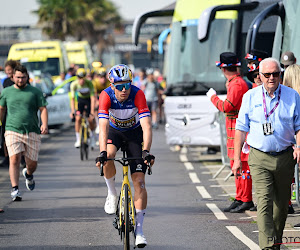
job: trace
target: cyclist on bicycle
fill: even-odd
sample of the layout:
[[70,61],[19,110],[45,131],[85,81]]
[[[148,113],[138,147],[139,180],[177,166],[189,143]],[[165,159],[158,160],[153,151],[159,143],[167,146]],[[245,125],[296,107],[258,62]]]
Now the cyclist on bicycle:
[[149,153],[152,141],[152,128],[150,114],[143,91],[132,85],[132,73],[128,66],[123,64],[112,66],[108,74],[108,78],[110,82],[110,87],[101,92],[99,99],[99,137],[100,155],[96,166],[100,168],[100,162],[104,164],[104,176],[108,189],[108,194],[104,208],[106,213],[111,214],[115,214],[117,207],[117,192],[115,186],[115,179],[116,169],[113,161],[107,161],[108,158],[114,158],[123,141],[127,142],[127,153],[128,157],[141,157],[141,160],[135,160],[130,162],[130,168],[134,189],[134,202],[136,210],[136,246],[140,248],[147,245],[146,239],[143,233],[142,226],[147,204],[147,193],[145,185],[145,173],[147,168],[146,163],[150,161],[153,165],[155,157]]
[[[77,80],[73,81],[70,86],[71,98],[71,112],[70,117],[73,118],[73,117],[75,113],[75,130],[76,137],[76,141],[74,145],[76,148],[80,148],[80,131],[79,133],[80,128],[81,116],[85,110],[87,115],[91,133],[90,132],[91,144],[92,149],[95,145],[95,137],[94,133],[95,127],[95,120],[93,111],[94,111],[95,98],[94,89],[92,82],[86,79],[86,72],[84,68],[79,68],[76,73],[77,76]],[[75,112],[75,98],[77,94],[77,106],[76,115]]]

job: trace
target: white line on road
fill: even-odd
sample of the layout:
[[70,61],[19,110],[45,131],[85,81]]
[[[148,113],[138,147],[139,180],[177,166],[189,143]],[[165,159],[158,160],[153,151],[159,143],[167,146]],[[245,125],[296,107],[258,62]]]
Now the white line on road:
[[180,154],[179,157],[181,162],[188,162],[187,156],[184,154]]
[[195,172],[191,172],[190,174],[189,172],[189,176],[193,183],[200,183],[200,180]]
[[252,250],[260,250],[260,247],[254,242],[245,235],[238,227],[234,226],[226,226],[227,229],[238,239],[248,247]]
[[187,170],[194,170],[194,169],[193,165],[189,162],[188,161],[187,156],[184,154],[180,154],[179,157],[181,162],[183,162],[185,167],[186,167]]
[[210,194],[208,193],[204,186],[196,186],[197,189],[200,194],[203,198],[211,198]]
[[233,184],[223,184],[221,185],[210,185],[210,187],[226,187],[224,186],[229,187],[234,187],[237,185]]
[[218,208],[216,204],[212,203],[208,203],[206,204],[208,208],[212,211],[218,220],[226,220],[228,219],[224,213]]

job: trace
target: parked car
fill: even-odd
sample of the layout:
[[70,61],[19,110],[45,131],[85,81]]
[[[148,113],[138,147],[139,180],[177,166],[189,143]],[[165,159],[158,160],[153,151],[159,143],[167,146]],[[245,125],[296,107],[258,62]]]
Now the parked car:
[[34,72],[29,74],[30,76],[30,84],[35,87],[41,90],[46,98],[48,103],[47,107],[48,113],[48,127],[62,125],[70,122],[69,115],[71,111],[69,102],[68,91],[68,86],[64,86],[59,89],[55,94],[52,94],[52,91],[56,88],[51,78],[51,75]]

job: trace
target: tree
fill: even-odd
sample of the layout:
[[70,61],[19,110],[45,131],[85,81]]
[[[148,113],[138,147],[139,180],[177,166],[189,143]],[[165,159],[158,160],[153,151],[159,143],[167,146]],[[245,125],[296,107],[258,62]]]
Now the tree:
[[41,8],[33,12],[39,16],[39,23],[43,28],[43,32],[47,34],[50,39],[56,39],[65,40],[66,36],[72,36],[79,40],[88,40],[91,45],[99,44],[97,45],[101,47],[110,42],[104,38],[107,29],[112,28],[119,27],[121,22],[121,18],[114,4],[108,0],[37,0]]

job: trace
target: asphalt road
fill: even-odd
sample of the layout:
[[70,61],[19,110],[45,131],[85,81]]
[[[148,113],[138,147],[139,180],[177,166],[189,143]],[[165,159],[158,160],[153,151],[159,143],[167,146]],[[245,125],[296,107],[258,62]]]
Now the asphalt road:
[[[20,176],[20,188],[23,198],[22,202],[12,202],[10,198],[10,185],[7,169],[0,168],[0,206],[6,211],[0,215],[0,249],[84,249],[88,248],[101,249],[123,249],[117,230],[112,225],[114,216],[106,214],[103,208],[107,192],[105,183],[94,164],[94,160],[99,152],[98,148],[91,152],[89,161],[80,161],[79,150],[73,147],[75,137],[73,128],[68,127],[58,131],[52,131],[51,135],[43,139],[38,168],[35,174],[36,186],[35,191],[28,191],[25,186],[24,178]],[[224,214],[220,211],[231,203],[227,200],[230,195],[219,185],[218,179],[212,179],[211,169],[217,170],[220,156],[210,156],[209,160],[200,160],[198,149],[192,149],[187,151],[173,152],[165,142],[164,131],[162,127],[154,132],[152,152],[156,157],[156,163],[153,169],[153,176],[146,176],[146,185],[148,192],[148,206],[144,222],[144,232],[148,242],[147,249],[229,249],[233,250],[252,249],[258,249],[258,239],[257,226],[252,217],[246,214]],[[121,180],[121,165],[117,170],[117,187],[120,188]],[[225,184],[229,187],[235,185],[232,181]]]

